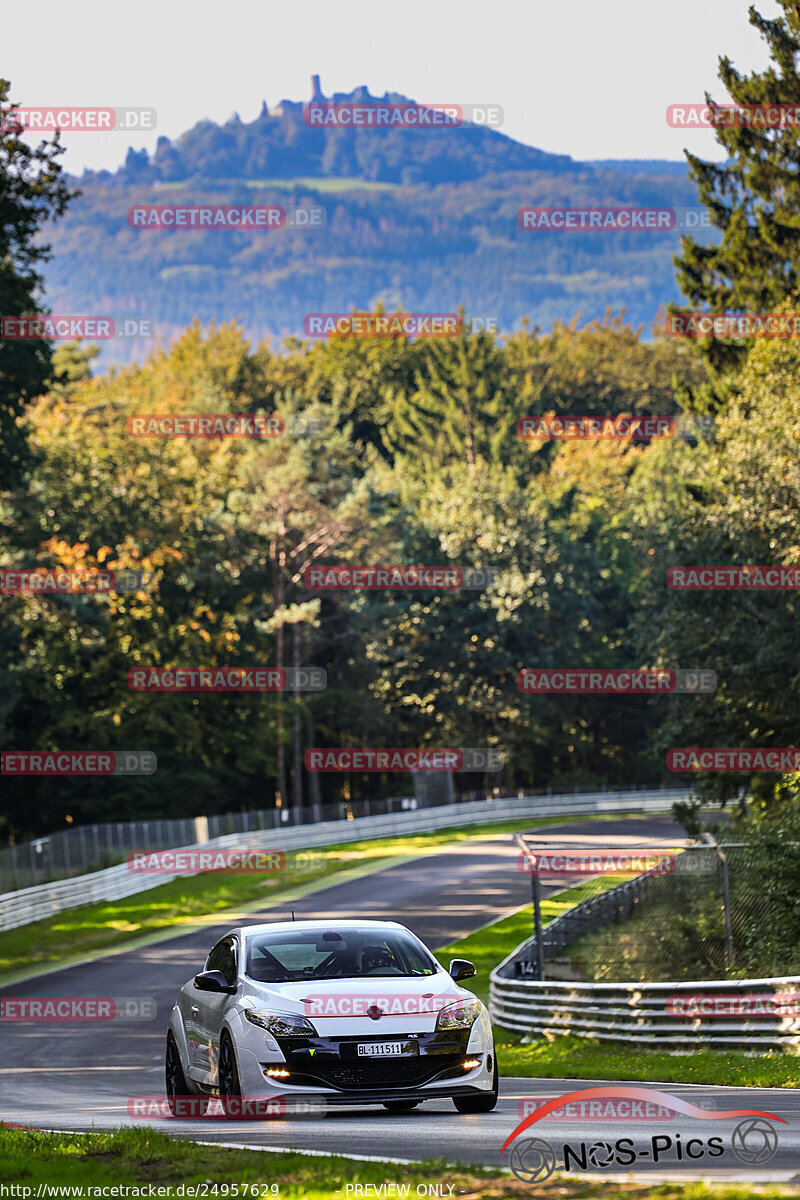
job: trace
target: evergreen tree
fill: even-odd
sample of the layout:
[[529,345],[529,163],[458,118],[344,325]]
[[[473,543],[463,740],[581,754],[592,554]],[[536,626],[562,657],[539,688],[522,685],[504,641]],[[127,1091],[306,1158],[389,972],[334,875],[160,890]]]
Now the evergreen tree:
[[393,396],[392,414],[385,439],[393,453],[402,454],[424,471],[457,462],[466,463],[471,469],[481,459],[491,464],[500,463],[509,444],[513,444],[515,412],[508,374],[504,367],[503,353],[490,332],[472,334],[463,329],[457,337],[433,341],[426,347],[423,365],[416,373],[416,383],[412,392],[401,391]]
[[[712,226],[722,234],[712,245],[687,237],[682,240],[682,255],[675,258],[681,289],[694,308],[707,308],[711,311],[772,311],[800,292],[800,126],[786,123],[771,124],[761,118],[762,109],[778,105],[800,106],[800,76],[797,69],[800,50],[800,4],[793,0],[779,0],[783,13],[774,19],[766,19],[751,5],[748,18],[767,43],[772,61],[766,70],[742,75],[726,56],[719,59],[719,77],[735,105],[748,109],[747,117],[726,124],[722,115],[715,122],[716,138],[729,157],[725,163],[709,163],[686,151],[691,174],[698,184],[699,198],[708,210]],[[716,378],[715,398],[708,395],[694,407],[718,407],[725,390],[724,381],[741,365],[749,346],[741,340],[706,338],[699,345]],[[722,106],[713,104],[706,92],[706,100],[712,110]]]
[[[73,195],[61,178],[61,167],[57,159],[65,152],[56,133],[52,141],[43,141],[36,147],[29,146],[10,117],[10,82],[0,77],[0,107],[4,111],[0,124],[0,312],[3,316],[32,315],[42,312],[41,301],[42,278],[37,268],[49,258],[49,248],[36,237],[47,221],[62,215]],[[26,459],[24,436],[16,420],[31,399],[44,391],[51,374],[51,356],[49,344],[41,341],[17,341],[0,338],[0,469],[4,488],[18,482]]]

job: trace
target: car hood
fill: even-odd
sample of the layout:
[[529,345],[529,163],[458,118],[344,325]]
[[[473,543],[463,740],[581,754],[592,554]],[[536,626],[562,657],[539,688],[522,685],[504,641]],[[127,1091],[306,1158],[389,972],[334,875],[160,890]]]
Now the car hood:
[[375,1035],[398,1032],[407,1029],[410,1017],[420,1030],[432,1030],[435,1026],[437,1014],[445,1006],[463,999],[473,999],[472,994],[459,987],[447,973],[422,978],[376,977],[312,981],[274,985],[246,981],[243,1003],[270,1010],[297,1013],[307,1017],[322,1036],[333,1036],[360,1033]]

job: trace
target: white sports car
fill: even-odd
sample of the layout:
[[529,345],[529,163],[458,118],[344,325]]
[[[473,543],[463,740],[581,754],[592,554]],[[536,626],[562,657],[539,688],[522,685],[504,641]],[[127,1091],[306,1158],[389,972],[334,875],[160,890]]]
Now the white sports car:
[[166,1052],[166,1092],[173,1114],[198,1115],[205,1112],[211,1096],[219,1096],[227,1115],[241,1115],[246,1103],[265,1113],[300,1109],[288,1101],[321,1101],[327,1104],[382,1104],[392,1112],[409,1111],[425,1100],[451,1098],[460,1113],[491,1112],[498,1099],[498,1075],[490,1018],[484,1005],[457,982],[475,974],[474,965],[463,959],[452,960],[448,973],[410,930],[395,922],[348,920],[281,922],[233,929],[212,948],[203,971],[181,989],[170,1019]]

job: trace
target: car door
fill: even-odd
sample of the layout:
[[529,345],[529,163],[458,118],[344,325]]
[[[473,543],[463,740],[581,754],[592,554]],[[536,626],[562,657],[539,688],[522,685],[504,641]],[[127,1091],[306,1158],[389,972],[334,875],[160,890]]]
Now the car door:
[[197,1028],[197,1018],[199,1014],[199,1008],[197,1000],[198,993],[191,979],[180,990],[177,1003],[186,1037],[187,1043],[189,1073],[193,1075],[196,1064],[196,1046],[198,1037]]
[[[192,1008],[193,1026],[192,1065],[200,1074],[203,1082],[216,1083],[220,1035],[223,1017],[232,998],[229,994],[200,991],[192,985]],[[236,986],[238,970],[238,944],[235,936],[231,935],[219,941],[209,954],[204,970],[219,970],[230,986]]]

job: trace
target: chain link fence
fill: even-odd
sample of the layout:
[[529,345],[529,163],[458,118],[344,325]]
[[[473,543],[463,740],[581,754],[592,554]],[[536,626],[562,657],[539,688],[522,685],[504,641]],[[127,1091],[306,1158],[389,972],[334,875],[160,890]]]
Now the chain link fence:
[[[492,800],[500,795],[500,788],[465,791],[454,796],[452,775],[415,775],[415,794],[389,798],[346,801],[295,808],[287,807],[181,819],[113,822],[73,827],[22,844],[0,848],[0,894],[75,876],[124,862],[132,850],[168,849],[195,844],[226,835],[273,830],[290,826],[315,824],[323,821],[350,820],[366,816],[387,815],[450,804]],[[545,797],[553,794],[553,788],[516,790],[517,797]],[[665,790],[663,784],[627,788],[628,792]],[[588,789],[592,793],[614,789]],[[575,787],[574,795],[584,794]]]
[[651,871],[596,896],[564,914],[542,931],[547,979],[601,983],[723,979],[756,975],[770,976],[796,973],[800,967],[800,908],[791,885],[775,888],[774,864],[761,848],[741,843],[727,843],[717,850],[711,846],[689,847],[676,856],[674,872]]
[[130,851],[148,849],[170,849],[194,844],[230,834],[269,831],[286,826],[308,824],[326,820],[352,819],[359,816],[401,811],[406,808],[422,806],[414,796],[376,801],[342,802],[299,809],[269,809],[190,818],[104,823],[69,828],[29,842],[0,849],[0,893],[79,875],[125,862]]

